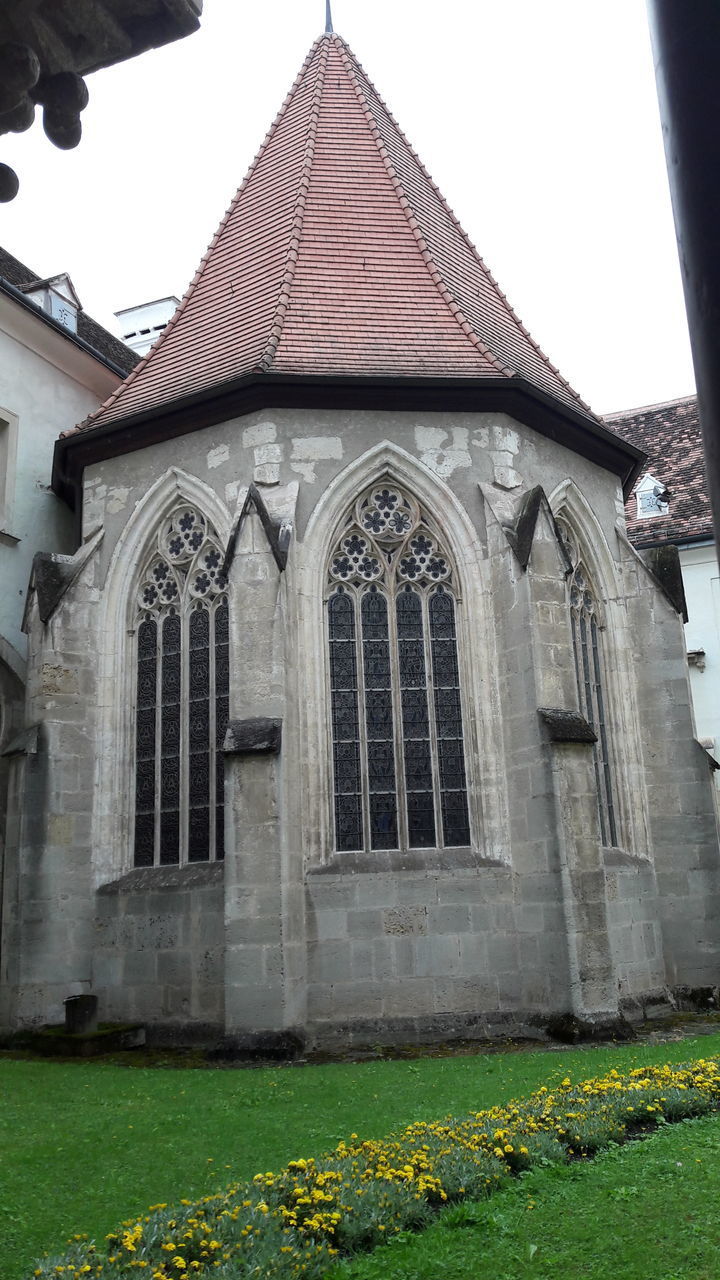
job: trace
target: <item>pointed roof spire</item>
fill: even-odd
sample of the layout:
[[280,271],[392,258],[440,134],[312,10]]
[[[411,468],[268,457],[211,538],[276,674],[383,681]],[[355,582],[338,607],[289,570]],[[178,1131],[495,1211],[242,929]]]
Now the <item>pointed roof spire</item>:
[[86,430],[218,393],[239,379],[256,376],[369,379],[374,378],[503,380],[517,378],[588,417],[586,406],[541,351],[515,313],[348,46],[331,28],[313,47],[179,307],[156,345],[114,394],[80,429]]
[[333,29],[331,9],[331,0],[326,0],[326,17],[325,34],[332,34],[334,29]]

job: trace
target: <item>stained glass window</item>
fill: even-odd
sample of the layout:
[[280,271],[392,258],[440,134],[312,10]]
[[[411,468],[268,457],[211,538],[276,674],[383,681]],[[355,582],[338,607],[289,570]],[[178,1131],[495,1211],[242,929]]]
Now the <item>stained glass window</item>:
[[140,867],[222,859],[224,852],[224,787],[222,745],[228,720],[229,636],[227,589],[222,572],[223,557],[216,533],[198,509],[182,503],[162,525],[137,593],[135,626],[137,689],[136,697],[134,864]]
[[456,624],[457,598],[452,563],[433,520],[405,490],[388,482],[364,493],[347,516],[329,559],[327,612],[334,792],[335,848],[340,852],[468,846],[470,836]]
[[593,757],[602,844],[614,846],[618,843],[617,823],[612,761],[604,685],[604,663],[601,626],[596,598],[572,531],[563,520],[557,521],[573,569],[569,582],[570,616],[580,710],[598,737],[593,750]]

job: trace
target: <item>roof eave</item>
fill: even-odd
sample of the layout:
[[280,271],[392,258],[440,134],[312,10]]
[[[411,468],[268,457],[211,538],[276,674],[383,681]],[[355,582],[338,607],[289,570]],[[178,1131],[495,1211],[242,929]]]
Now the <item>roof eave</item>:
[[55,446],[52,482],[53,490],[73,507],[85,466],[265,408],[286,408],[426,411],[504,412],[619,476],[627,497],[642,470],[646,455],[584,412],[575,409],[520,377],[452,378],[433,377],[289,375],[258,371],[152,408],[59,439]]
[[639,550],[647,549],[668,544],[683,547],[694,545],[711,545],[714,541],[714,530],[710,527],[705,531],[698,531],[688,534],[680,534],[669,531],[654,538],[645,538],[639,540],[636,529],[628,529],[628,536],[634,547]]
[[109,357],[100,352],[78,334],[74,332],[43,310],[23,292],[0,276],[0,292],[10,298],[44,324],[48,326],[72,344],[91,356],[110,371],[124,380],[127,376],[128,371],[117,364]]

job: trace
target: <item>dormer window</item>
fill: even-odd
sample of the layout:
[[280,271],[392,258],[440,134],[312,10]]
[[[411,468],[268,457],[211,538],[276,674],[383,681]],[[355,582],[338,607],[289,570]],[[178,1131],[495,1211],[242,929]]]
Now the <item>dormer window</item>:
[[44,312],[73,333],[77,333],[77,317],[81,304],[70,278],[66,273],[44,280],[35,281],[23,287],[23,292]]
[[648,473],[642,479],[635,492],[637,504],[637,519],[651,518],[668,514],[669,510],[670,493],[666,486]]

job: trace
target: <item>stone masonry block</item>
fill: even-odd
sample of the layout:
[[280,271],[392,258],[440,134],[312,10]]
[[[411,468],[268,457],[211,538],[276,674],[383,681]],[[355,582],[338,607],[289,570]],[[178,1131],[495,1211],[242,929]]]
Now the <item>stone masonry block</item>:
[[221,987],[224,980],[225,962],[224,951],[220,949],[209,949],[193,956],[194,981],[200,988]]
[[387,908],[396,905],[399,899],[399,887],[398,876],[391,874],[381,875],[363,875],[358,886],[358,908],[365,910],[375,907]]
[[315,876],[310,878],[308,882],[308,900],[317,910],[348,909],[356,906],[358,897],[358,883],[356,877],[346,877],[336,880],[332,880],[328,877]]
[[438,901],[438,877],[431,875],[410,878],[404,874],[400,890],[400,901],[404,906],[421,905],[429,906]]
[[354,979],[361,981],[367,980],[373,976],[373,950],[374,944],[368,940],[359,940],[351,943],[351,969]]
[[225,958],[228,981],[236,986],[243,987],[256,983],[260,986],[266,985],[267,972],[266,967],[266,952],[274,950],[260,945],[245,945],[243,946],[227,946],[225,954]]
[[320,983],[324,982],[330,985],[337,981],[351,981],[353,976],[351,968],[351,949],[345,941],[331,941],[322,943],[309,943],[308,948],[308,974],[310,983]]
[[489,968],[488,959],[488,954],[493,948],[493,939],[486,936],[471,933],[467,933],[460,936],[460,970],[463,975],[474,976],[487,973]]
[[457,904],[459,905],[446,905],[431,908],[428,914],[428,932],[443,934],[447,933],[458,934],[468,932],[471,926],[470,914],[471,910],[470,905]]
[[445,936],[431,936],[417,939],[416,966],[418,978],[450,976],[460,974],[462,968],[460,950],[460,941],[457,936],[447,935]]
[[416,948],[415,941],[408,937],[398,937],[393,940],[394,966],[394,973],[397,978],[410,977],[416,976]]
[[387,981],[395,977],[395,955],[394,940],[390,938],[381,938],[374,941],[372,945],[373,949],[373,975],[377,981]]
[[151,951],[125,953],[123,959],[123,985],[127,987],[133,987],[137,985],[154,983],[157,979],[157,955]]
[[334,1015],[343,1019],[350,1019],[364,1017],[379,1017],[382,1012],[382,986],[376,982],[367,981],[363,982],[338,983],[334,985],[332,1003]]
[[382,1012],[384,1016],[395,1017],[413,1017],[434,1012],[434,988],[431,980],[417,978],[385,985],[383,989]]
[[314,915],[314,930],[313,926],[313,918],[311,914],[308,921],[308,930],[310,938],[314,935],[320,941],[331,939],[340,939],[347,936],[347,910],[338,909],[317,909]]
[[384,911],[383,916],[383,930],[386,935],[397,936],[421,936],[428,933],[428,909],[423,906],[402,906]]
[[160,984],[190,988],[194,968],[193,959],[189,951],[175,951],[162,951],[157,954],[157,979]]
[[498,992],[497,981],[491,979],[480,981],[465,978],[461,979],[442,978],[434,980],[434,1008],[436,1013],[480,1013],[488,1011],[495,1011],[498,1007]]
[[349,911],[347,915],[347,933],[350,938],[371,938],[383,936],[383,914],[380,909],[360,910]]

